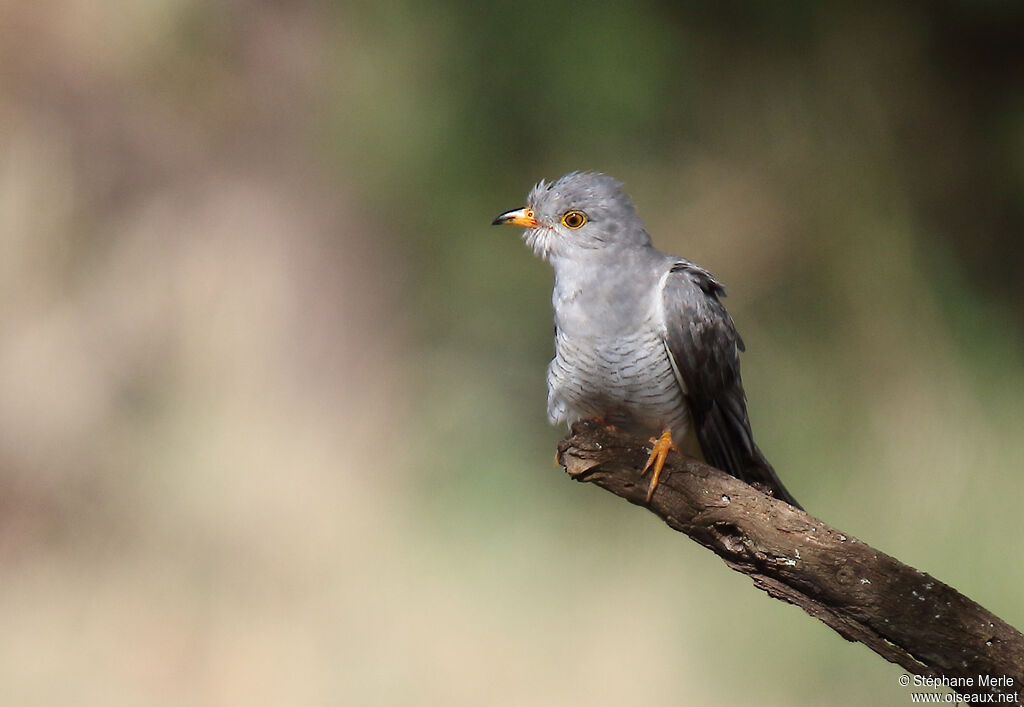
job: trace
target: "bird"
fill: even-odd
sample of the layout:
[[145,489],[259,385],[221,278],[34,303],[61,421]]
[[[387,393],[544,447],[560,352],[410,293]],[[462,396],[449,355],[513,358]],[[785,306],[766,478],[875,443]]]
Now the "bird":
[[738,356],[746,348],[723,302],[725,287],[706,269],[686,259],[656,249],[621,182],[600,172],[574,171],[552,182],[542,180],[529,191],[526,206],[501,213],[492,224],[524,227],[523,239],[529,248],[553,267],[554,355],[547,369],[547,414],[551,424],[571,424],[585,419],[651,438],[651,451],[642,474],[651,473],[646,502],[652,499],[669,452],[674,449],[703,460],[765,493],[800,509],[752,438]]

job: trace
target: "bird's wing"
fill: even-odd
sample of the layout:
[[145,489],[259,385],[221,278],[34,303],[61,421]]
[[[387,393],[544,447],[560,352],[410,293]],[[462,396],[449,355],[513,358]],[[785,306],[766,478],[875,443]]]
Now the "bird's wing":
[[663,281],[662,295],[666,329],[665,344],[689,406],[695,433],[708,463],[795,506],[799,506],[778,479],[774,471],[753,441],[740,372],[739,352],[744,350],[744,344],[720,299],[725,295],[724,287],[705,270],[685,259],[674,263]]

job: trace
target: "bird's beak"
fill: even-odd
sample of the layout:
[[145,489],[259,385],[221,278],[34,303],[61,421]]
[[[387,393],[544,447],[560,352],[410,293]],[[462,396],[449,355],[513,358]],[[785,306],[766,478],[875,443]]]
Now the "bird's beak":
[[537,227],[538,223],[531,208],[527,207],[506,212],[498,216],[492,223],[492,225],[514,225],[532,229]]

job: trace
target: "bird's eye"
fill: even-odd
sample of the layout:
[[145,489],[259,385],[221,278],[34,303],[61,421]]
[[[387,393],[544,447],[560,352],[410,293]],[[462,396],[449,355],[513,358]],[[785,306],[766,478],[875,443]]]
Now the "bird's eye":
[[583,226],[588,220],[586,215],[582,211],[576,210],[572,210],[565,213],[561,219],[561,223],[568,228],[573,229],[577,229]]

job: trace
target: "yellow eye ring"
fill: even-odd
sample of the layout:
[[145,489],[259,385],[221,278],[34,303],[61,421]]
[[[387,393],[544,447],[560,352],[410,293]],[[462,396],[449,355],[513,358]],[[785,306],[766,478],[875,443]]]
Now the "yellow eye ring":
[[560,222],[567,228],[575,230],[583,226],[588,221],[586,214],[578,210],[570,210],[563,215]]

